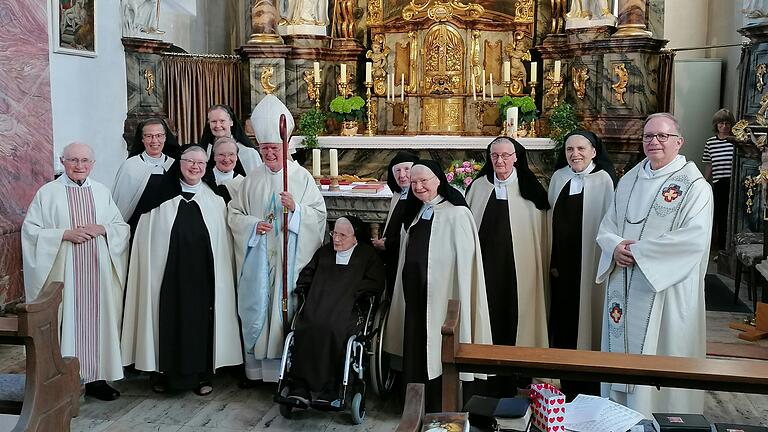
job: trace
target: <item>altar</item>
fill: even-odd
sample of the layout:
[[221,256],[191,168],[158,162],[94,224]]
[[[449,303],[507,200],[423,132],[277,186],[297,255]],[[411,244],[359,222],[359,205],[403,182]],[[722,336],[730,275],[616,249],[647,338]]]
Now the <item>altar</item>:
[[[363,135],[359,136],[317,136],[319,149],[338,149],[340,174],[353,174],[362,177],[370,177],[382,180],[386,179],[386,169],[389,162],[399,150],[412,151],[422,158],[437,160],[446,170],[452,161],[461,160],[473,160],[483,164],[485,157],[485,148],[497,136],[466,136],[420,135],[411,136],[381,135],[372,136]],[[526,148],[530,167],[546,186],[553,171],[555,142],[548,138],[520,138],[516,140]],[[310,154],[299,151],[296,159],[311,171],[312,160]],[[291,148],[303,149],[304,136],[292,136],[290,143]],[[329,173],[329,163],[327,152],[323,152],[322,161],[322,172]]]

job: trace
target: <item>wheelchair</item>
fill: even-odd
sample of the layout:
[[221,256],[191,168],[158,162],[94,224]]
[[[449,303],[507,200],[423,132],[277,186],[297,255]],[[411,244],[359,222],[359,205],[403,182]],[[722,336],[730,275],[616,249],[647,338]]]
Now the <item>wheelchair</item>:
[[310,408],[318,410],[340,412],[349,408],[353,424],[361,424],[364,420],[366,412],[365,404],[367,387],[371,386],[375,394],[385,398],[393,386],[394,376],[383,351],[383,331],[386,326],[390,301],[384,293],[379,296],[363,297],[356,302],[356,327],[358,331],[347,339],[344,363],[337,366],[343,369],[342,380],[338,388],[338,399],[331,401],[311,401],[308,408],[289,397],[291,358],[294,341],[294,328],[304,306],[303,301],[294,317],[291,327],[292,331],[287,335],[284,344],[278,378],[278,387],[273,400],[280,405],[280,412],[283,417],[290,418],[294,410]]

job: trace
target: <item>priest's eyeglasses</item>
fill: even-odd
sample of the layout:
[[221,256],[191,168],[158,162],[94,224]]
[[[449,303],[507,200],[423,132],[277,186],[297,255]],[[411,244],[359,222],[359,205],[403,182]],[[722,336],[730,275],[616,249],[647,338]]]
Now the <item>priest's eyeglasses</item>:
[[678,137],[680,136],[676,134],[658,133],[656,134],[644,134],[642,137],[642,141],[647,143],[652,141],[654,137],[659,141],[657,142],[663,143],[668,141],[670,137]]
[[166,134],[164,133],[158,133],[156,134],[143,134],[143,138],[149,140],[155,139],[160,140],[165,138]]
[[505,161],[509,160],[511,157],[515,155],[515,153],[502,153],[500,154],[496,153],[492,153],[490,158],[494,161],[496,161],[500,158]]
[[93,160],[86,158],[82,159],[74,158],[64,158],[63,161],[74,166],[81,165],[90,165],[93,161]]
[[206,161],[197,161],[189,159],[182,158],[181,160],[189,165],[194,166],[200,166],[202,167],[206,165]]

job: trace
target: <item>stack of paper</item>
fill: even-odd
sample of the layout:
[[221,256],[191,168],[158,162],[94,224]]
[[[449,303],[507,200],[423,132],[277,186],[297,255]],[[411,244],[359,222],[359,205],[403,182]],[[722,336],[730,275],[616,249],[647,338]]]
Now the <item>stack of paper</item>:
[[566,410],[565,423],[566,429],[577,432],[626,432],[645,417],[638,412],[604,398],[579,394],[571,403],[566,404]]

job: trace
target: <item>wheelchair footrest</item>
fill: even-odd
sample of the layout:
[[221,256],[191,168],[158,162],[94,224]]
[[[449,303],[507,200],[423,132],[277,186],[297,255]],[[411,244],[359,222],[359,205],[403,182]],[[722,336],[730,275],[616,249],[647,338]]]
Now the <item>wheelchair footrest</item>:
[[319,400],[319,401],[314,400],[310,403],[311,407],[317,410],[328,411],[342,411],[346,409],[345,405],[341,399],[337,399],[332,401]]
[[279,404],[288,406],[295,409],[307,409],[308,405],[297,399],[296,398],[286,397],[276,394],[273,398],[274,402]]

